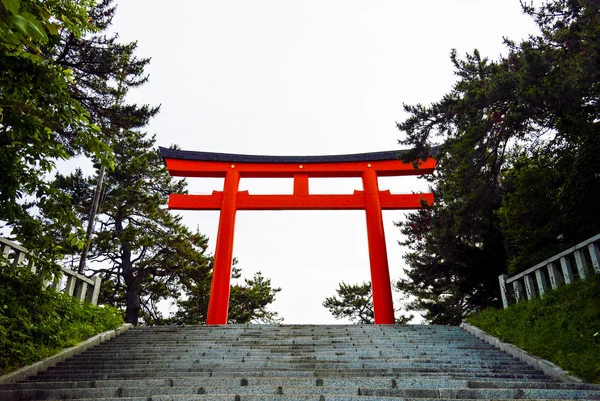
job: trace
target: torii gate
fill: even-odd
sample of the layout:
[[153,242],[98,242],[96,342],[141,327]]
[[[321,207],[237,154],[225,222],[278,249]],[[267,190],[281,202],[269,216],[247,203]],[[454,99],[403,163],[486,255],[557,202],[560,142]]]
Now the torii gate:
[[[358,154],[327,156],[260,156],[176,150],[160,147],[160,151],[171,176],[194,177],[224,177],[224,189],[207,195],[170,194],[168,208],[182,210],[220,210],[220,215],[207,320],[208,325],[226,324],[228,317],[235,217],[237,210],[365,210],[367,227],[375,324],[394,324],[395,320],[382,215],[382,210],[404,210],[421,208],[423,203],[433,204],[433,193],[409,194],[391,194],[389,190],[379,191],[378,176],[424,175],[433,173],[436,163],[433,157],[418,162],[416,167],[398,160],[398,151],[389,151]],[[241,177],[248,178],[294,178],[293,195],[254,195],[237,189]],[[353,194],[309,194],[309,177],[362,177],[363,190],[355,190]]]

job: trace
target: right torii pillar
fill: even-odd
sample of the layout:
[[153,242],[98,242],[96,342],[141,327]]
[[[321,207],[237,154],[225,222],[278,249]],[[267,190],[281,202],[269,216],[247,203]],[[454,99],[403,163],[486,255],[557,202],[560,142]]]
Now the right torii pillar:
[[390,276],[382,215],[382,210],[379,195],[378,181],[376,172],[372,170],[365,170],[362,176],[363,186],[365,193],[365,206],[371,279],[375,324],[395,324],[395,319]]

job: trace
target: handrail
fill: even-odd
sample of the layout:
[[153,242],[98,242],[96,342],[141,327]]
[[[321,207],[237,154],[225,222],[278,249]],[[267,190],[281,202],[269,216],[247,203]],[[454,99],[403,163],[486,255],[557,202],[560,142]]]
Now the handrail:
[[[55,275],[51,283],[47,288],[73,296],[80,301],[84,301],[97,306],[101,283],[101,278],[97,276],[91,279],[84,276],[72,270],[61,266],[61,273],[67,277],[66,285],[61,292],[62,276],[59,274]],[[36,269],[34,261],[30,256],[29,251],[20,245],[4,238],[0,237],[0,255],[8,260],[12,258],[12,266],[26,265],[32,273],[36,274]]]
[[[577,277],[582,279],[587,277],[590,263],[596,272],[600,273],[600,233],[566,250],[561,252],[510,278],[505,274],[499,276],[500,288],[504,309],[513,301],[517,303],[524,298],[532,299],[542,295],[549,290],[548,280],[552,289],[564,284],[570,284]],[[584,251],[587,247],[589,262]],[[577,270],[572,269],[574,259]],[[560,263],[560,269],[556,265]]]

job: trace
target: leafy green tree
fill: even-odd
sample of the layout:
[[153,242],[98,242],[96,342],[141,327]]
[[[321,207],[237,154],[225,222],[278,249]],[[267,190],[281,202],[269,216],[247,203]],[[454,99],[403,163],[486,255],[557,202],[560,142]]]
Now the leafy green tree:
[[399,288],[417,297],[413,306],[433,322],[457,324],[464,314],[478,307],[497,304],[499,296],[495,276],[506,271],[507,264],[515,272],[528,268],[531,260],[528,254],[536,244],[545,244],[535,255],[543,258],[549,256],[558,248],[569,246],[596,233],[600,218],[594,211],[600,206],[600,161],[596,156],[600,150],[598,105],[600,60],[598,35],[600,20],[597,2],[592,0],[570,1],[546,1],[539,8],[523,5],[524,12],[532,16],[539,26],[541,34],[517,43],[507,40],[508,55],[494,62],[481,57],[477,50],[460,60],[454,51],[451,57],[458,80],[449,94],[429,106],[417,105],[404,107],[410,116],[397,126],[406,135],[401,142],[415,149],[406,159],[426,158],[435,143],[440,144],[437,149],[438,167],[431,186],[437,201],[433,207],[411,214],[406,222],[400,224],[410,251],[405,257],[409,264],[408,279],[399,281]]
[[[88,21],[88,13],[94,2],[90,0],[76,2],[65,0],[41,3],[29,0],[1,0],[0,5],[0,101],[0,219],[3,226],[11,230],[12,237],[50,260],[63,252],[53,236],[44,233],[62,227],[73,246],[78,240],[80,231],[75,215],[67,208],[62,207],[66,200],[64,195],[48,182],[43,176],[53,170],[56,160],[67,159],[70,155],[84,153],[93,154],[106,165],[111,165],[111,153],[99,134],[99,128],[90,122],[88,113],[78,100],[73,97],[69,88],[74,79],[72,71],[43,56],[45,51],[57,48],[61,32],[79,37],[93,31],[94,27]],[[36,219],[40,215],[44,215],[44,219]],[[65,135],[66,130],[73,134]]]
[[[147,138],[144,134],[134,131],[126,131],[113,142],[116,164],[114,170],[107,172],[104,194],[89,255],[93,270],[103,276],[103,285],[99,301],[124,308],[127,322],[136,324],[141,316],[147,323],[158,324],[174,321],[181,323],[205,323],[212,274],[212,258],[206,255],[207,238],[199,233],[190,231],[181,221],[181,217],[172,213],[167,207],[169,193],[186,193],[186,181],[171,178],[155,145],[155,137]],[[243,323],[254,319],[260,321],[277,321],[277,313],[266,311],[266,306],[272,302],[279,288],[272,288],[269,280],[257,274],[254,278],[232,287],[230,319],[234,322]],[[80,170],[70,175],[57,177],[57,186],[70,196],[73,206],[82,220],[86,219],[98,177],[85,178]],[[158,306],[159,301],[178,300],[179,311],[174,320],[164,316]],[[239,278],[239,270],[235,270],[235,278]]]
[[[336,290],[337,296],[328,297],[324,300],[323,304],[336,319],[348,319],[352,322],[358,324],[374,324],[374,311],[373,307],[371,283],[367,282],[352,285],[341,282]],[[401,316],[395,319],[397,324],[406,324],[414,317],[412,316]]]
[[[281,291],[281,288],[273,288],[270,279],[264,278],[261,273],[257,271],[252,279],[244,279],[244,285],[236,284],[231,286],[228,323],[239,324],[252,322],[265,323],[279,323],[284,320],[278,317],[278,313],[266,309],[275,299],[276,294]],[[178,324],[197,324],[206,322],[212,273],[212,263],[209,270],[184,270],[178,275],[181,281],[184,297],[177,301],[178,310],[174,315],[172,321]],[[241,276],[241,270],[234,266],[232,270],[232,278],[238,280]]]

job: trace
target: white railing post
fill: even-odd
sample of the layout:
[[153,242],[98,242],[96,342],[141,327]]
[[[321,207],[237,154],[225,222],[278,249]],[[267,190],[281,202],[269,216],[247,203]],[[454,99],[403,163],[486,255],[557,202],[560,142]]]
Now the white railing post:
[[562,257],[561,259],[560,257],[560,262],[563,274],[564,281],[567,285],[568,284],[572,283],[574,279],[571,262],[567,257]]
[[509,295],[510,297],[509,291],[510,293],[509,287],[507,287],[506,280],[509,277],[505,274],[503,274],[499,276],[499,281],[503,306],[505,308],[507,308],[509,304]]
[[76,277],[72,275],[69,275],[67,278],[67,282],[65,290],[65,294],[72,296],[73,296],[76,282]]
[[24,260],[25,256],[25,253],[20,250],[16,249],[15,250],[15,256],[12,264],[14,268],[22,264]]
[[513,282],[513,289],[516,303],[520,302],[524,297],[523,285],[522,285],[521,281],[517,280]]
[[527,297],[529,300],[533,299],[537,297],[537,295],[535,291],[535,287],[533,277],[530,275],[525,275],[524,278],[526,293]]
[[30,257],[28,263],[28,267],[31,273],[34,274],[36,273],[36,268],[34,260]]
[[539,269],[535,271],[536,280],[538,285],[538,287],[540,296],[542,296],[545,294],[546,290],[548,287],[547,283],[546,278],[541,269]]
[[560,285],[564,284],[564,281],[556,265],[556,263],[549,263],[547,266],[549,276],[552,289],[555,289]]
[[[85,298],[86,293],[88,289],[88,283],[81,280],[80,280],[75,290],[74,297],[78,300],[83,302]],[[74,281],[77,281],[76,277]]]
[[597,244],[591,242],[588,246],[590,257],[592,264],[593,267],[596,272],[600,273],[600,251]]
[[98,301],[99,294],[101,286],[101,279],[99,276],[95,276],[94,279],[94,284],[92,288],[88,289],[86,301],[94,305],[97,305]]
[[4,258],[7,259],[8,259],[9,254],[11,249],[12,249],[9,244],[2,242],[1,245],[1,252]]
[[580,279],[586,278],[586,264],[585,257],[582,251],[580,250],[575,250],[574,253],[576,263]]
[[60,274],[56,274],[55,276],[54,274],[54,278],[51,285],[48,288],[57,292],[61,291],[60,290],[60,286],[62,281],[62,277]]

